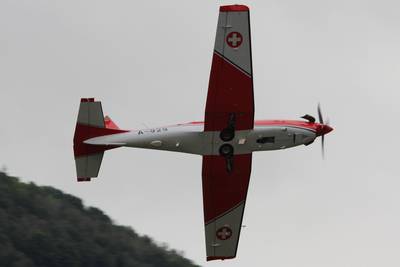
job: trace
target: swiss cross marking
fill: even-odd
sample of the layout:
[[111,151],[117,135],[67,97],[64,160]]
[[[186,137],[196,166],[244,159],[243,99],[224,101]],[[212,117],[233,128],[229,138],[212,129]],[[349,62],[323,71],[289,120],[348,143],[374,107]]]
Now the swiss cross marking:
[[221,240],[225,240],[229,239],[232,235],[232,231],[228,226],[224,226],[224,227],[219,228],[216,233],[216,237]]
[[231,47],[233,48],[237,48],[242,44],[243,40],[243,39],[242,35],[238,32],[231,32],[227,35],[226,40],[227,44]]

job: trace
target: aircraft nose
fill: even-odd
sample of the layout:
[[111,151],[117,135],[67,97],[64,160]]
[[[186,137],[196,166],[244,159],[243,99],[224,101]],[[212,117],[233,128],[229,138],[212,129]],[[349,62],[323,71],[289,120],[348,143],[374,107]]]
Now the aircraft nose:
[[317,130],[317,136],[325,135],[326,134],[332,131],[334,129],[328,125],[326,125],[322,124]]
[[324,125],[323,128],[323,134],[326,134],[334,130],[333,129],[333,128],[328,125]]

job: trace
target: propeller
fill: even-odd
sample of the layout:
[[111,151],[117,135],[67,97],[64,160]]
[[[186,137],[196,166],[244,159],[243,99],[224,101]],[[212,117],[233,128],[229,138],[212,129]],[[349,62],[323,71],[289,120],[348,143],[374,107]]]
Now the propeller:
[[[316,136],[321,136],[321,150],[323,160],[325,157],[325,135],[333,130],[334,129],[330,127],[329,122],[329,117],[324,124],[324,122],[323,116],[321,109],[320,103],[318,103],[317,110],[318,114],[319,124],[316,124]],[[307,114],[303,116],[300,118],[306,119],[309,123],[314,124],[316,120],[313,116]],[[314,142],[315,138],[314,139],[304,144],[308,145]]]
[[318,112],[319,121],[321,124],[325,123],[323,121],[323,118],[321,110],[320,103],[318,103],[318,108],[317,106]]
[[317,106],[319,122],[321,125],[321,127],[316,134],[321,135],[321,149],[322,157],[324,160],[325,156],[325,134],[326,134],[333,130],[329,125],[329,119],[327,119],[325,125],[324,122],[323,117],[321,109],[320,103],[318,103],[318,108]]

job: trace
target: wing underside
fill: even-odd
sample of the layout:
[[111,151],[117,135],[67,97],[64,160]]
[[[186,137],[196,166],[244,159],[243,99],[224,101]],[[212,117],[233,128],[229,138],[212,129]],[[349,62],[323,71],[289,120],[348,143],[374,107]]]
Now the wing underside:
[[236,255],[250,175],[252,154],[241,147],[246,141],[246,135],[254,126],[254,104],[251,53],[249,10],[245,5],[221,6],[219,15],[206,106],[204,131],[212,135],[209,154],[203,156],[202,176],[203,180],[203,199],[206,241],[207,260],[226,259],[234,258]]
[[251,166],[252,154],[234,155],[235,168],[229,173],[225,169],[225,159],[221,156],[212,155],[203,157],[203,196],[205,225],[206,243],[207,260],[227,259],[235,258],[242,224],[242,220],[251,170]]

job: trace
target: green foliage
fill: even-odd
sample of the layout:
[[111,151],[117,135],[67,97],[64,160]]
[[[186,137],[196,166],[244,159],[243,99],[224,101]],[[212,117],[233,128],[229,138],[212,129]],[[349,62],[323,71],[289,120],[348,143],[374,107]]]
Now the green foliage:
[[184,258],[174,250],[168,249],[166,245],[158,246],[148,236],[140,236],[130,228],[114,225],[109,217],[100,210],[92,207],[86,208],[80,199],[51,187],[39,187],[32,183],[27,184],[19,182],[17,178],[7,176],[5,173],[0,172],[0,266],[17,267],[110,267],[171,267],[196,266],[189,260]]

